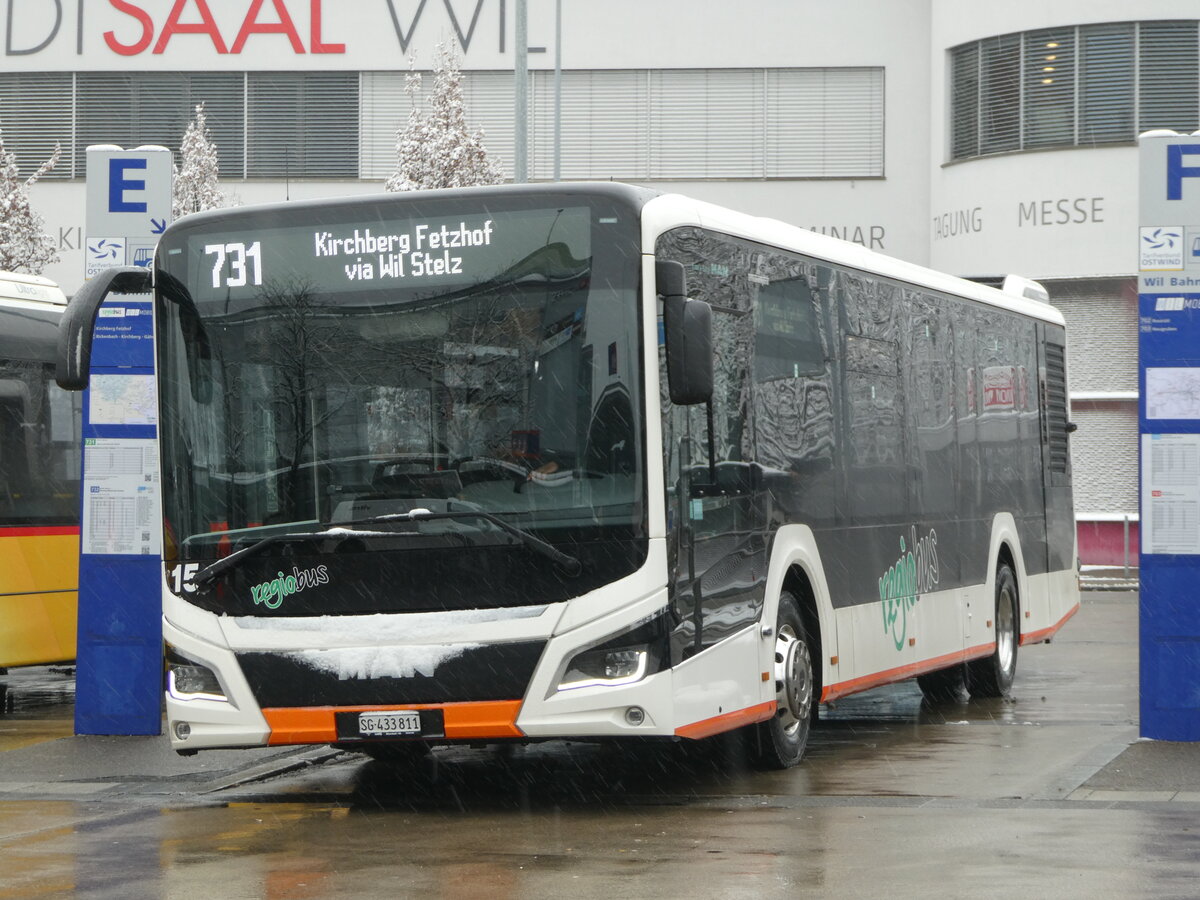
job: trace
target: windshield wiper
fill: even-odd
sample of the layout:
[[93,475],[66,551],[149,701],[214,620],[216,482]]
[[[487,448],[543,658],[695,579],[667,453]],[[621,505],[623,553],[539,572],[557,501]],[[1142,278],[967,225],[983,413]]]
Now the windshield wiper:
[[[239,566],[246,559],[260,554],[274,544],[297,541],[316,541],[344,535],[354,526],[374,524],[403,523],[443,519],[480,518],[485,520],[518,539],[521,543],[556,563],[571,577],[577,576],[583,568],[578,559],[562,552],[547,542],[489,513],[482,511],[433,512],[419,509],[406,513],[384,515],[339,524],[323,531],[276,534],[268,536],[201,569],[187,581],[198,586],[210,584],[228,571]],[[362,532],[354,536],[365,536]]]
[[245,559],[259,554],[274,544],[295,541],[314,541],[338,536],[341,532],[335,528],[323,531],[277,534],[271,535],[237,551],[197,571],[190,579],[186,579],[185,583],[203,586],[214,581],[227,571],[240,565]]
[[486,521],[518,539],[522,544],[556,563],[571,577],[579,575],[583,566],[577,558],[563,552],[547,542],[524,530],[492,514],[482,510],[465,510],[441,512],[434,512],[423,509],[415,509],[406,513],[388,514],[355,521],[347,524],[356,525],[379,524],[400,521],[456,520],[466,518],[478,518]]

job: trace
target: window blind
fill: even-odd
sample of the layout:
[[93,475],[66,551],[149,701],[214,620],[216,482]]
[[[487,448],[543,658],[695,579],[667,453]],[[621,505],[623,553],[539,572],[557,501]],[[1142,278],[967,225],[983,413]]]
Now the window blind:
[[[1200,127],[1200,23],[1193,19],[1070,26],[992,37],[950,49],[951,108],[948,126],[951,158],[958,159],[1011,150],[1133,141],[1143,131],[1161,127],[1189,133]],[[1014,92],[1014,79],[1020,79],[1020,91]]]
[[358,176],[359,156],[359,77],[357,73],[339,72],[252,72],[247,75],[247,176],[254,178],[354,178]]
[[802,177],[835,178],[877,177],[884,175],[884,70],[880,68],[813,68],[767,70],[766,91],[767,105],[765,161],[767,177]]
[[[404,89],[406,72],[363,72],[361,86],[361,114],[360,177],[368,179],[386,179],[396,169],[396,133],[408,120],[411,104]],[[512,72],[463,72],[463,94],[468,126],[473,131],[481,129],[484,133],[483,142],[491,158],[500,162],[505,171],[511,171],[514,127],[512,117],[514,86]],[[419,109],[425,112],[433,81],[433,73],[423,72],[422,85],[418,98]]]
[[1024,45],[1024,103],[1025,117],[1022,147],[1029,148],[1073,144],[1075,137],[1075,30],[1071,28],[1038,31],[1026,34]]
[[[585,71],[562,72],[561,171],[564,179],[648,178],[650,169],[650,99],[647,73],[641,70]],[[552,178],[554,169],[554,72],[535,72],[532,80],[530,142],[530,177],[544,179]]]
[[980,153],[986,153],[1017,149],[1020,145],[1020,97],[1021,41],[1019,35],[1007,35],[981,41],[980,122]]
[[15,154],[21,178],[27,178],[52,156],[56,145],[61,145],[62,154],[56,167],[46,178],[68,179],[74,176],[73,98],[74,80],[71,73],[0,73],[0,120],[6,151]]
[[1081,27],[1079,36],[1080,56],[1080,105],[1079,140],[1081,144],[1131,140],[1135,139],[1133,113],[1134,91],[1134,30],[1131,24]]
[[979,151],[979,63],[980,59],[979,44],[973,43],[951,51],[951,154],[954,159],[977,155]]
[[128,73],[84,72],[77,75],[76,177],[84,177],[85,150],[88,145],[109,143],[128,148],[152,144],[178,149],[196,106],[203,101],[210,135],[217,147],[221,174],[226,177],[242,177],[244,170],[244,144],[243,75],[239,73]]
[[1164,128],[1190,133],[1200,128],[1200,36],[1196,21],[1186,22],[1143,22],[1139,31],[1139,54],[1138,65],[1139,87],[1138,132]]

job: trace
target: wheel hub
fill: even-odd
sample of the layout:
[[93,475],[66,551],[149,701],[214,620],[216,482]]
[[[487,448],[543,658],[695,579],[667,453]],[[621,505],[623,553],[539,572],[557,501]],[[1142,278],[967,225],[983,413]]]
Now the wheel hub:
[[811,661],[806,643],[798,638],[790,625],[784,625],[778,632],[775,648],[774,667],[777,707],[777,714],[785,731],[790,734],[797,730],[808,714],[812,700],[812,690]]

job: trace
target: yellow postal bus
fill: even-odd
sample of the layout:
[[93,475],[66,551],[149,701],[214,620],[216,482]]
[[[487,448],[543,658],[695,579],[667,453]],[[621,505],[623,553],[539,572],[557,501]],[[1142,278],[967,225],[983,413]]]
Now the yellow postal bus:
[[63,293],[54,282],[36,276],[0,272],[0,668],[74,660],[75,646],[79,539],[80,395],[61,391],[54,382],[54,359],[59,321],[67,304]]

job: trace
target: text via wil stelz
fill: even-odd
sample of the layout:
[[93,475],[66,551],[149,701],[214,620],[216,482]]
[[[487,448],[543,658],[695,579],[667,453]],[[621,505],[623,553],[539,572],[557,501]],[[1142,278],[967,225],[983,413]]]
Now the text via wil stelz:
[[412,229],[396,233],[373,234],[370,229],[355,229],[351,236],[339,236],[327,231],[314,233],[314,253],[317,258],[355,257],[342,264],[347,280],[360,281],[380,279],[415,278],[464,273],[464,258],[451,252],[460,249],[490,246],[494,235],[493,220],[488,219],[479,227],[471,227],[464,221],[456,226],[417,224]]

